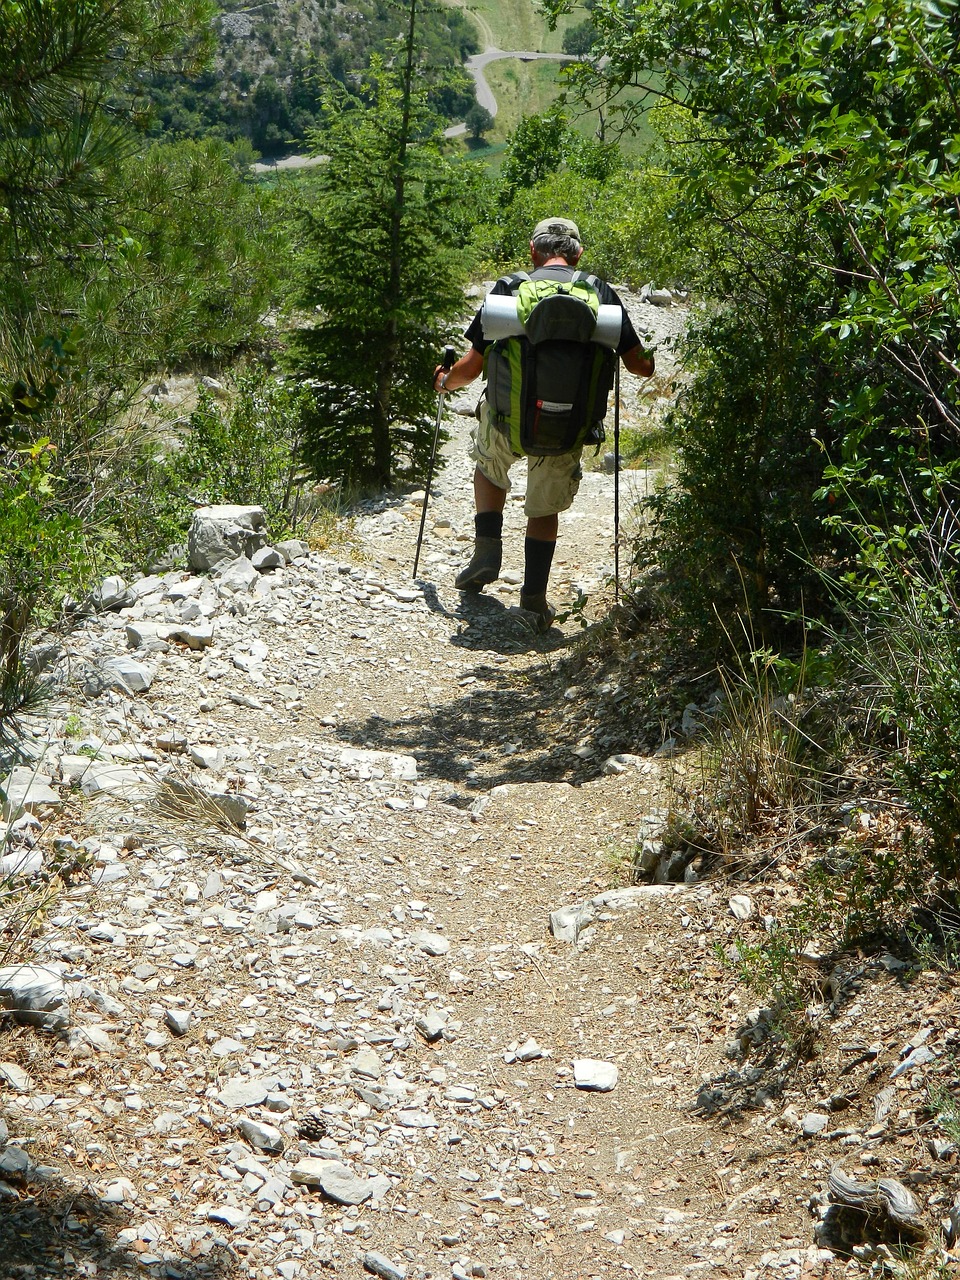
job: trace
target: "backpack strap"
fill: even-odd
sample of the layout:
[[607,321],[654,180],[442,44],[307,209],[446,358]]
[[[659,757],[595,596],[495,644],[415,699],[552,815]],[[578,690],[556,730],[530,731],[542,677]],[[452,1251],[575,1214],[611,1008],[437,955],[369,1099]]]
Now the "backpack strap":
[[516,293],[521,283],[531,280],[529,274],[521,271],[500,278],[497,283],[506,284],[512,294]]

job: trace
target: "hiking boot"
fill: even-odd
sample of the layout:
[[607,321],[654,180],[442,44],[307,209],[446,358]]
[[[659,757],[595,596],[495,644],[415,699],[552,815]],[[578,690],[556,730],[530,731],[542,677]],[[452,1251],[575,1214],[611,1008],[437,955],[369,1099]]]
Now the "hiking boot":
[[539,633],[546,632],[552,626],[556,616],[556,611],[546,598],[546,592],[528,595],[521,591],[520,598],[520,608],[536,616],[536,628]]
[[501,538],[483,537],[476,537],[473,557],[470,562],[455,579],[455,586],[459,591],[478,592],[485,586],[495,581],[499,576],[502,558],[502,542]]

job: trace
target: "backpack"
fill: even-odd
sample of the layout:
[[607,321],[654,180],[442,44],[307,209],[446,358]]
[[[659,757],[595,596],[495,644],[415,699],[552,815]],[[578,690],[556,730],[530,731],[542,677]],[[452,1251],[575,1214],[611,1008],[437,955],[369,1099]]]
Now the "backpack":
[[523,332],[520,336],[497,339],[486,350],[484,363],[490,419],[495,427],[508,436],[515,455],[546,456],[570,452],[589,440],[599,443],[604,439],[602,424],[614,378],[616,355],[596,339],[600,301],[596,277],[577,271],[569,282],[530,278],[525,272],[503,278],[516,298],[516,315]]

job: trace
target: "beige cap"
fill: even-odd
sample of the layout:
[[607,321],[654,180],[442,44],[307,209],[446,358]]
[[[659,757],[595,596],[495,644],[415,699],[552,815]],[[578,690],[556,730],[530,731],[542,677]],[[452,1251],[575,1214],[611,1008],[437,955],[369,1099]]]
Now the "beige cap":
[[546,218],[538,223],[533,232],[532,239],[536,240],[539,236],[548,234],[569,236],[580,242],[580,234],[577,225],[570,219],[560,217]]

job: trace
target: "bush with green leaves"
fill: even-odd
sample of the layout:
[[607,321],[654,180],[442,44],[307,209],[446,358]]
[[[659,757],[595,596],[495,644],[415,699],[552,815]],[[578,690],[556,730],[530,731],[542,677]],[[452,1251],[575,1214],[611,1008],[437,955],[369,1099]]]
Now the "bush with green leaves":
[[307,393],[294,385],[250,367],[236,374],[227,403],[220,403],[210,391],[201,388],[199,403],[189,420],[180,448],[170,455],[165,465],[172,485],[186,510],[194,502],[260,505],[264,509],[271,532],[275,537],[293,531],[298,517],[303,468],[300,456],[300,421]]
[[[826,484],[818,500],[829,499],[845,533],[862,519],[866,546],[904,526],[919,533],[937,524],[941,493],[955,486],[960,462],[960,291],[957,287],[956,175],[960,130],[957,48],[960,20],[958,0],[830,0],[815,6],[760,0],[747,15],[739,0],[722,0],[707,7],[688,0],[639,0],[627,12],[610,0],[600,0],[590,12],[597,35],[594,58],[577,66],[578,84],[588,93],[608,97],[640,83],[650,65],[663,68],[662,96],[684,108],[675,113],[663,161],[676,182],[676,208],[709,228],[713,253],[695,283],[713,298],[742,306],[750,298],[782,294],[785,279],[817,282],[808,310],[793,312],[799,349],[817,350],[817,418],[797,402],[822,445]],[[569,0],[546,0],[553,19],[570,9]],[[806,496],[809,473],[802,467],[797,499]]]
[[37,706],[41,692],[35,675],[25,669],[21,661],[25,642],[39,612],[49,619],[65,594],[79,588],[88,570],[88,547],[83,524],[64,501],[64,486],[57,470],[57,449],[50,439],[39,434],[44,420],[65,381],[72,377],[73,344],[69,337],[62,340],[47,339],[38,349],[35,359],[12,384],[0,389],[0,752],[7,752],[21,734],[21,715]]
[[498,271],[528,260],[531,227],[550,212],[570,217],[577,221],[586,249],[585,266],[612,281],[638,287],[651,280],[661,284],[691,283],[716,262],[718,247],[708,225],[686,216],[679,195],[680,185],[666,161],[671,142],[686,126],[686,113],[679,107],[660,107],[653,113],[654,129],[659,139],[640,159],[628,162],[615,142],[606,142],[580,134],[558,107],[543,116],[526,117],[508,138],[506,159],[487,220],[480,221],[473,235],[478,254]]
[[17,673],[22,642],[40,599],[50,608],[58,597],[81,582],[87,553],[81,521],[62,506],[61,483],[56,471],[56,448],[47,437],[31,441],[7,445],[0,453],[0,669],[10,675]]
[[662,582],[661,597],[676,630],[707,652],[718,654],[741,648],[746,638],[779,648],[786,623],[804,610],[814,616],[829,594],[815,567],[835,542],[820,520],[827,506],[813,501],[823,469],[820,451],[811,438],[811,428],[819,424],[822,388],[815,348],[796,319],[804,300],[786,289],[784,295],[767,299],[764,310],[744,324],[741,312],[732,307],[695,323],[684,345],[684,359],[692,378],[667,423],[667,434],[675,449],[676,480],[652,498],[653,538],[637,545],[641,563],[655,559]]
[[65,498],[66,488],[59,473],[56,443],[41,433],[65,387],[80,375],[75,365],[76,333],[39,342],[32,359],[23,363],[18,377],[0,388],[0,721],[8,721],[31,700],[31,681],[23,675],[20,664],[23,645],[38,605],[52,611],[66,591],[76,588],[82,580],[88,551],[83,524]]
[[960,562],[954,549],[958,524],[955,516],[939,531],[942,543],[927,552],[933,571],[919,569],[918,557],[906,547],[892,555],[887,537],[873,563],[874,586],[855,597],[847,586],[838,587],[846,621],[837,641],[863,691],[873,722],[883,727],[887,756],[887,771],[911,813],[922,823],[922,835],[914,842],[922,854],[911,888],[920,897],[925,889],[922,880],[932,871],[942,883],[956,885],[960,877],[960,574]]

